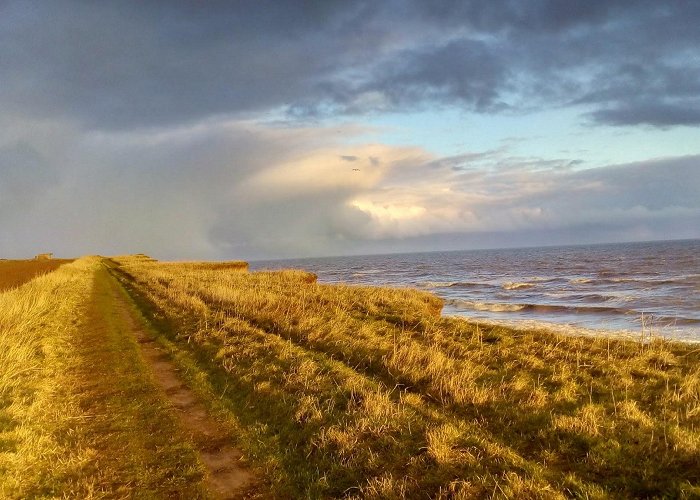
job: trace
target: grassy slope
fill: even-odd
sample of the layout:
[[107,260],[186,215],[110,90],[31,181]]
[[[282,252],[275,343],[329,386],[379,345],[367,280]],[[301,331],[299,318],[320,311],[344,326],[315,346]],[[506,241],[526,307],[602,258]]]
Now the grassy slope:
[[659,341],[649,343],[558,336],[544,332],[516,332],[503,328],[481,328],[461,320],[440,318],[440,300],[420,292],[316,284],[311,276],[303,272],[257,273],[206,270],[206,266],[163,264],[123,258],[119,272],[135,298],[169,339],[165,341],[194,383],[241,434],[241,446],[264,467],[281,496],[446,497],[498,496],[556,498],[567,496],[598,498],[625,496],[691,496],[700,494],[700,354],[696,347]]
[[116,310],[110,286],[112,282],[97,258],[83,258],[0,296],[0,338],[3,344],[0,356],[0,496],[4,498],[62,497],[81,498],[123,497],[138,492],[142,496],[162,497],[182,492],[189,498],[203,497],[202,470],[193,451],[184,442],[139,357],[137,347]]

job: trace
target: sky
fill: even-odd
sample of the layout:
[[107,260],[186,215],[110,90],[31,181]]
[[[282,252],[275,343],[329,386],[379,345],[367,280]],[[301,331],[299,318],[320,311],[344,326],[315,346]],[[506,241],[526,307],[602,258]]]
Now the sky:
[[533,0],[269,1],[138,1],[0,0],[0,257],[19,258],[50,251],[58,255],[145,253],[161,259],[257,259],[440,250],[700,238],[700,1]]

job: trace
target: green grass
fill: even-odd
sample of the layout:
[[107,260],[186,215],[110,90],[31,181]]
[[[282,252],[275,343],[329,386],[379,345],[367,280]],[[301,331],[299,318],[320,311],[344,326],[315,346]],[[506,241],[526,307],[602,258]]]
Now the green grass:
[[700,350],[695,346],[656,339],[649,342],[600,338],[567,337],[542,331],[521,332],[499,327],[481,327],[463,320],[440,317],[441,300],[418,291],[316,284],[314,276],[300,271],[248,273],[241,269],[214,269],[210,264],[168,263],[121,258],[113,270],[157,329],[163,333],[162,340],[197,389],[240,435],[239,444],[265,472],[280,497],[447,498],[499,497],[540,498],[694,497],[700,494]]

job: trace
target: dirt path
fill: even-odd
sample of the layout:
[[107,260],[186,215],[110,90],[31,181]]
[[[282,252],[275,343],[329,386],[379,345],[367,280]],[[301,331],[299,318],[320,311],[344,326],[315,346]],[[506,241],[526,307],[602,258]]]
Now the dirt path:
[[134,316],[131,306],[126,300],[116,281],[111,279],[111,292],[115,308],[136,337],[144,359],[149,366],[156,382],[161,388],[178,417],[181,427],[190,438],[208,472],[207,481],[209,489],[219,498],[224,499],[248,498],[252,494],[257,482],[255,475],[242,463],[243,453],[229,443],[230,438],[216,421],[209,415],[205,406],[193,391],[185,385],[175,365],[169,359],[164,349],[159,346],[144,328],[140,320]]

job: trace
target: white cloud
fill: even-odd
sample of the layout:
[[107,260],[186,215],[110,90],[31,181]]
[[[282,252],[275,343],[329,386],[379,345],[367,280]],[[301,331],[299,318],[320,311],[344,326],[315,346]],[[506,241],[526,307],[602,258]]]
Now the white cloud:
[[[369,215],[363,235],[373,238],[403,238],[444,233],[474,233],[561,229],[598,225],[602,230],[612,225],[631,224],[649,226],[648,233],[657,237],[675,237],[664,229],[663,220],[700,220],[700,202],[692,194],[700,191],[700,157],[671,158],[620,166],[582,170],[562,170],[556,162],[534,162],[531,168],[512,168],[504,151],[502,157],[493,159],[503,168],[471,170],[458,175],[448,164],[422,173],[428,181],[420,184],[402,183],[401,171],[392,172],[393,177],[360,194],[350,205]],[[425,165],[416,165],[414,169],[428,169]],[[694,231],[700,233],[699,224]]]

